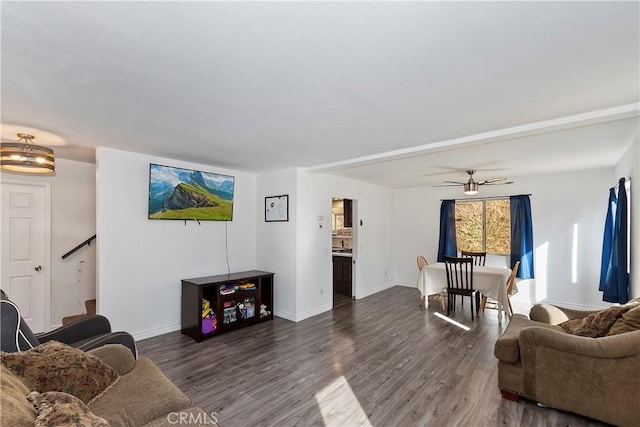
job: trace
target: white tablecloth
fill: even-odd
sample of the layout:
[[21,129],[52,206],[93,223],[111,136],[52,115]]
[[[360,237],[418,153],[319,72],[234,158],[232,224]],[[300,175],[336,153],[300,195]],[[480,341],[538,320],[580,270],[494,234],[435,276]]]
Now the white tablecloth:
[[[507,268],[483,266],[473,266],[473,287],[484,295],[497,301],[499,305],[499,318],[501,321],[501,314],[503,310],[508,316],[510,316],[506,283],[512,271]],[[446,291],[447,281],[446,277],[445,264],[440,262],[426,265],[420,272],[417,283],[417,286],[420,291],[422,296],[437,294],[441,292]]]

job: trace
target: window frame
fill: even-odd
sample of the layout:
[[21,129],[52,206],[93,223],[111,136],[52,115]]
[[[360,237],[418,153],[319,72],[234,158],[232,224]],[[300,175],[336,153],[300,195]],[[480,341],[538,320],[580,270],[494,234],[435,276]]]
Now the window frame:
[[[481,202],[482,210],[482,236],[481,240],[482,246],[481,251],[491,255],[502,256],[510,256],[510,249],[508,253],[496,253],[487,251],[487,209],[486,204],[487,202],[503,200],[510,202],[510,196],[496,196],[498,197],[493,197],[474,199],[470,199],[456,200],[456,204],[459,203],[474,203]],[[457,236],[457,227],[456,229],[456,238]],[[458,248],[458,252],[462,249]]]

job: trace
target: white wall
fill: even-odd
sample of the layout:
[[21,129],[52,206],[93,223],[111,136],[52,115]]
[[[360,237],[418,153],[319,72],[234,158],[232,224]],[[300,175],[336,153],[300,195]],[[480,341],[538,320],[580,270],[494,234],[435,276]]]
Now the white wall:
[[[275,273],[274,280],[274,315],[296,321],[297,306],[296,255],[297,251],[296,234],[297,212],[296,206],[297,200],[297,169],[288,169],[275,172],[260,174],[257,178],[257,196],[255,204],[259,208],[256,217],[257,227],[257,264],[259,269]],[[266,222],[264,213],[265,197],[288,195],[289,199],[289,222]]]
[[[460,198],[460,190],[423,188],[395,190],[345,178],[293,169],[255,175],[213,167],[109,149],[98,149],[98,312],[109,316],[115,328],[130,331],[139,339],[180,329],[180,279],[226,273],[225,225],[229,234],[230,271],[240,271],[256,268],[276,273],[274,314],[296,322],[332,308],[331,197],[354,199],[355,203],[355,296],[359,299],[398,284],[414,286],[417,276],[415,258],[420,252],[433,262],[437,256],[440,198]],[[530,302],[545,301],[578,308],[604,307],[598,287],[600,256],[608,190],[622,170],[632,169],[622,175],[638,176],[638,164],[623,162],[617,167],[531,177],[519,177],[512,186],[483,186],[481,196],[532,193],[536,280],[518,282],[520,291],[513,299]],[[147,219],[149,162],[234,175],[236,184],[233,222],[203,222],[153,221]],[[264,197],[289,194],[289,222],[265,223],[264,218]],[[576,281],[572,280],[574,224],[577,228]],[[487,265],[507,265],[506,257],[488,258]],[[638,159],[638,143],[629,156]]]
[[61,256],[96,233],[96,177],[95,164],[59,159],[56,166],[56,177],[52,187],[52,326],[60,325],[62,317],[86,312],[84,301],[96,298],[96,240],[89,246],[85,246],[62,261]]
[[640,193],[634,190],[640,186],[640,144],[636,135],[636,140],[631,148],[623,157],[615,168],[615,181],[609,185],[612,186],[622,177],[631,178],[630,197],[631,216],[629,222],[631,229],[631,239],[630,243],[631,247],[630,264],[631,265],[629,282],[630,292],[629,298],[634,298],[640,296],[640,274],[634,272],[635,268],[640,268],[640,248],[636,242],[640,242]]
[[358,244],[354,251],[355,265],[355,298],[362,298],[395,285],[392,280],[394,273],[391,257],[391,189],[365,183],[324,174],[306,173],[300,170],[292,169],[258,175],[258,205],[264,207],[264,196],[288,194],[290,204],[289,223],[264,223],[264,213],[258,214],[258,268],[276,272],[275,314],[293,321],[299,321],[331,309],[333,305],[333,271],[331,249],[331,197],[349,198],[355,201],[355,219],[363,219],[363,226],[354,226]]
[[[233,272],[256,268],[256,175],[226,169],[100,147],[97,151],[97,207],[98,311],[109,318],[114,330],[126,330],[141,339],[180,329],[181,279],[228,273],[225,246],[225,234],[228,226],[229,269]],[[232,222],[202,221],[191,221],[148,220],[149,163],[155,163],[235,176],[235,192],[233,218]]]
[[362,219],[363,225],[353,225],[358,245],[354,250],[355,268],[355,296],[359,299],[393,286],[393,269],[391,241],[391,189],[325,174],[306,173],[298,168],[258,175],[257,181],[257,204],[263,209],[264,197],[288,194],[290,206],[289,221],[282,223],[264,223],[264,212],[258,212],[258,267],[276,273],[275,284],[275,315],[294,321],[298,321],[332,309],[333,303],[333,272],[331,248],[331,215],[332,197],[354,199],[355,223]]
[[355,298],[360,299],[395,285],[393,279],[395,274],[392,258],[391,232],[393,223],[392,212],[392,189],[325,174],[307,173],[299,172],[297,215],[297,242],[298,320],[329,310],[332,306],[332,290],[333,274],[331,247],[331,215],[332,197],[354,199],[354,234],[356,241],[353,254],[355,261]]
[[50,182],[51,189],[51,327],[61,326],[63,316],[85,313],[84,300],[95,298],[96,246],[93,244],[80,250],[63,261],[60,257],[96,232],[95,175],[95,164],[57,158],[55,176],[38,176],[9,173],[2,173],[3,178],[31,182]]
[[[480,196],[531,194],[535,253],[534,257],[536,280],[518,281],[519,293],[514,296],[514,300],[532,302],[545,301],[573,307],[601,307],[609,305],[603,302],[598,287],[603,228],[609,188],[615,181],[613,168],[606,168],[567,173],[517,178],[515,184],[507,186],[482,186]],[[417,188],[394,191],[394,209],[395,221],[393,245],[395,250],[394,260],[397,266],[397,283],[414,286],[417,278],[416,255],[422,253],[432,262],[437,258],[440,198],[463,198],[460,189]],[[572,278],[574,225],[577,224],[576,283]],[[507,265],[506,257],[492,257],[487,259],[487,265]]]

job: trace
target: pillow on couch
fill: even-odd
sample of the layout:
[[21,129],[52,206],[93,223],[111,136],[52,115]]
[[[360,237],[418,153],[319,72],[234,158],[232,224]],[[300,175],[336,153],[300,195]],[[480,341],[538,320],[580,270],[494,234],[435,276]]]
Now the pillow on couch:
[[68,393],[80,399],[85,403],[89,403],[118,381],[119,375],[109,366],[96,357],[80,350],[55,341],[49,341],[27,351],[15,353],[0,352],[0,362],[20,378],[30,390],[39,392],[56,391]]
[[597,338],[605,336],[614,323],[626,312],[636,306],[634,305],[627,305],[623,306],[616,306],[594,313],[582,318],[567,320],[559,325],[570,334],[587,337]]
[[617,335],[622,333],[634,331],[640,329],[640,305],[636,305],[635,307],[623,314],[621,318],[617,319],[607,334],[607,336]]
[[93,414],[81,400],[69,394],[62,392],[51,392],[39,393],[34,391],[29,394],[27,398],[36,410],[38,414],[35,421],[34,427],[108,427],[109,425],[106,420]]
[[15,374],[3,365],[0,364],[0,426],[23,427],[33,427],[37,415],[31,403],[27,400],[26,396],[30,391]]

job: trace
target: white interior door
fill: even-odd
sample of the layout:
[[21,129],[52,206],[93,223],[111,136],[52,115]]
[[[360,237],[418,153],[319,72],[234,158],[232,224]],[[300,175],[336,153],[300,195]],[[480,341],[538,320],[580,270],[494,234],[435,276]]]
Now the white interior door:
[[1,184],[1,208],[2,214],[1,227],[1,287],[18,306],[24,319],[34,332],[48,331],[50,324],[50,212],[50,183],[34,183],[3,180]]

